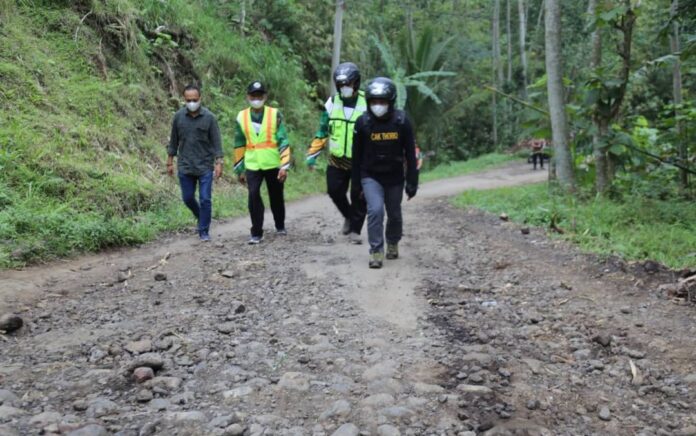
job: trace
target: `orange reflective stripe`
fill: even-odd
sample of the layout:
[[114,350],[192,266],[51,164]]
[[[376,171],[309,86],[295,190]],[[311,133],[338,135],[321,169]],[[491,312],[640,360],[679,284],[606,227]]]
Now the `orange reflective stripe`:
[[254,149],[268,149],[277,148],[277,144],[276,144],[272,142],[261,142],[263,143],[251,144],[247,146],[250,147]]
[[269,106],[267,116],[268,114],[268,118],[269,119],[265,120],[267,125],[266,139],[267,141],[271,141],[274,139],[272,133],[272,128],[275,122],[275,118],[276,114],[274,109],[270,107]]
[[251,134],[249,122],[250,118],[249,109],[247,109],[243,111],[243,116],[242,114],[244,126],[243,127],[245,136],[247,140],[247,147],[251,142]]

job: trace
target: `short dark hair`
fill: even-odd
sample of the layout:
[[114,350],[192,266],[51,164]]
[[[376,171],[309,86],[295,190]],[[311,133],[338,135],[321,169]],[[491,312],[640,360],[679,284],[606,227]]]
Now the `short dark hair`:
[[201,95],[201,91],[199,86],[197,84],[189,83],[191,84],[187,84],[184,89],[184,94],[186,91],[190,91],[195,90],[197,91],[199,95]]

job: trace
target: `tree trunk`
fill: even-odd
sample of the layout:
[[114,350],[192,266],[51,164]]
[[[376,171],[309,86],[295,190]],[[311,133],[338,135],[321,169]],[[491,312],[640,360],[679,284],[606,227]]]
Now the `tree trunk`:
[[[492,62],[494,87],[499,89],[499,85],[503,82],[503,70],[501,61],[500,38],[500,0],[495,0],[494,3],[492,23]],[[492,133],[494,146],[497,150],[498,144],[498,136],[497,103],[497,96],[493,93],[492,107],[493,119],[493,124]]]
[[506,23],[507,45],[507,81],[510,82],[512,81],[512,65],[513,61],[512,50],[512,43],[511,20],[511,0],[506,0]]
[[330,82],[331,96],[335,95],[336,91],[335,85],[333,79],[333,73],[336,69],[340,61],[341,44],[342,34],[342,19],[345,6],[345,0],[336,0],[336,6],[334,28],[334,36],[332,58],[332,62]]
[[547,76],[547,86],[549,109],[551,121],[554,151],[558,181],[566,190],[573,191],[575,187],[572,160],[568,138],[568,129],[565,109],[561,49],[561,19],[560,0],[546,0],[545,19],[545,52]]
[[241,4],[240,21],[240,32],[243,37],[245,33],[244,26],[245,28],[246,12],[246,0],[242,0]]
[[493,27],[492,31],[493,33],[492,37],[493,41],[493,58],[497,81],[496,82],[496,89],[504,81],[503,68],[501,60],[500,33],[500,0],[494,0],[494,6],[493,17],[492,21]]
[[528,68],[526,54],[526,35],[527,27],[526,8],[523,0],[518,0],[519,22],[519,29],[520,56],[522,69],[523,89],[523,99],[526,101],[528,97],[527,88],[528,84],[527,77]]
[[[682,164],[686,166],[688,158],[688,151],[687,142],[683,136],[684,132],[683,120],[679,120],[680,112],[680,107],[683,100],[682,93],[681,61],[677,56],[673,68],[673,100],[675,108],[674,113],[676,120],[677,141],[679,145],[679,156]],[[676,16],[678,7],[678,0],[672,0],[672,6],[671,13],[673,21],[673,31],[670,37],[670,49],[674,55],[680,51],[680,26]],[[685,169],[680,169],[680,181],[681,187],[685,192],[689,186],[689,174]]]
[[[606,121],[595,115],[592,120],[596,131],[592,134],[593,146],[593,154],[595,161],[595,188],[598,193],[603,193],[607,190],[609,183],[608,172],[609,168],[605,144],[603,144],[602,140],[608,132],[608,125]],[[596,27],[591,36],[591,48],[590,67],[594,72],[601,66],[602,58],[602,46],[601,31],[599,27]],[[597,0],[590,0],[588,7],[588,15],[590,20],[593,20],[596,14]]]

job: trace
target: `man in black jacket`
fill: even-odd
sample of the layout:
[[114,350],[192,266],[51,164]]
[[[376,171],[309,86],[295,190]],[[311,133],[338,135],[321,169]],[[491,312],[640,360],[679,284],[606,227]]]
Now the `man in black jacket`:
[[[366,93],[368,109],[357,121],[353,137],[352,164],[352,187],[360,189],[367,202],[368,237],[370,248],[369,268],[381,268],[384,256],[384,240],[386,235],[387,247],[386,259],[398,259],[398,243],[402,236],[402,223],[401,204],[404,189],[409,200],[416,195],[418,183],[417,161],[415,151],[415,140],[411,124],[404,111],[395,108],[396,94],[396,87],[392,80],[384,77],[377,77],[368,83]],[[386,234],[384,230],[384,214],[386,208],[387,217]]]

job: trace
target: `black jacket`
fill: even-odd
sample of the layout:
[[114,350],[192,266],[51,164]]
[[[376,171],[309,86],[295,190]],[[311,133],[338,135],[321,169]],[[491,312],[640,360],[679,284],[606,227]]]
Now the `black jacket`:
[[356,121],[353,138],[352,163],[352,186],[357,188],[361,186],[361,178],[371,177],[384,186],[392,186],[406,181],[407,193],[411,192],[415,194],[418,183],[417,161],[415,153],[415,140],[411,124],[403,110],[393,110],[383,119],[377,119],[368,110]]

